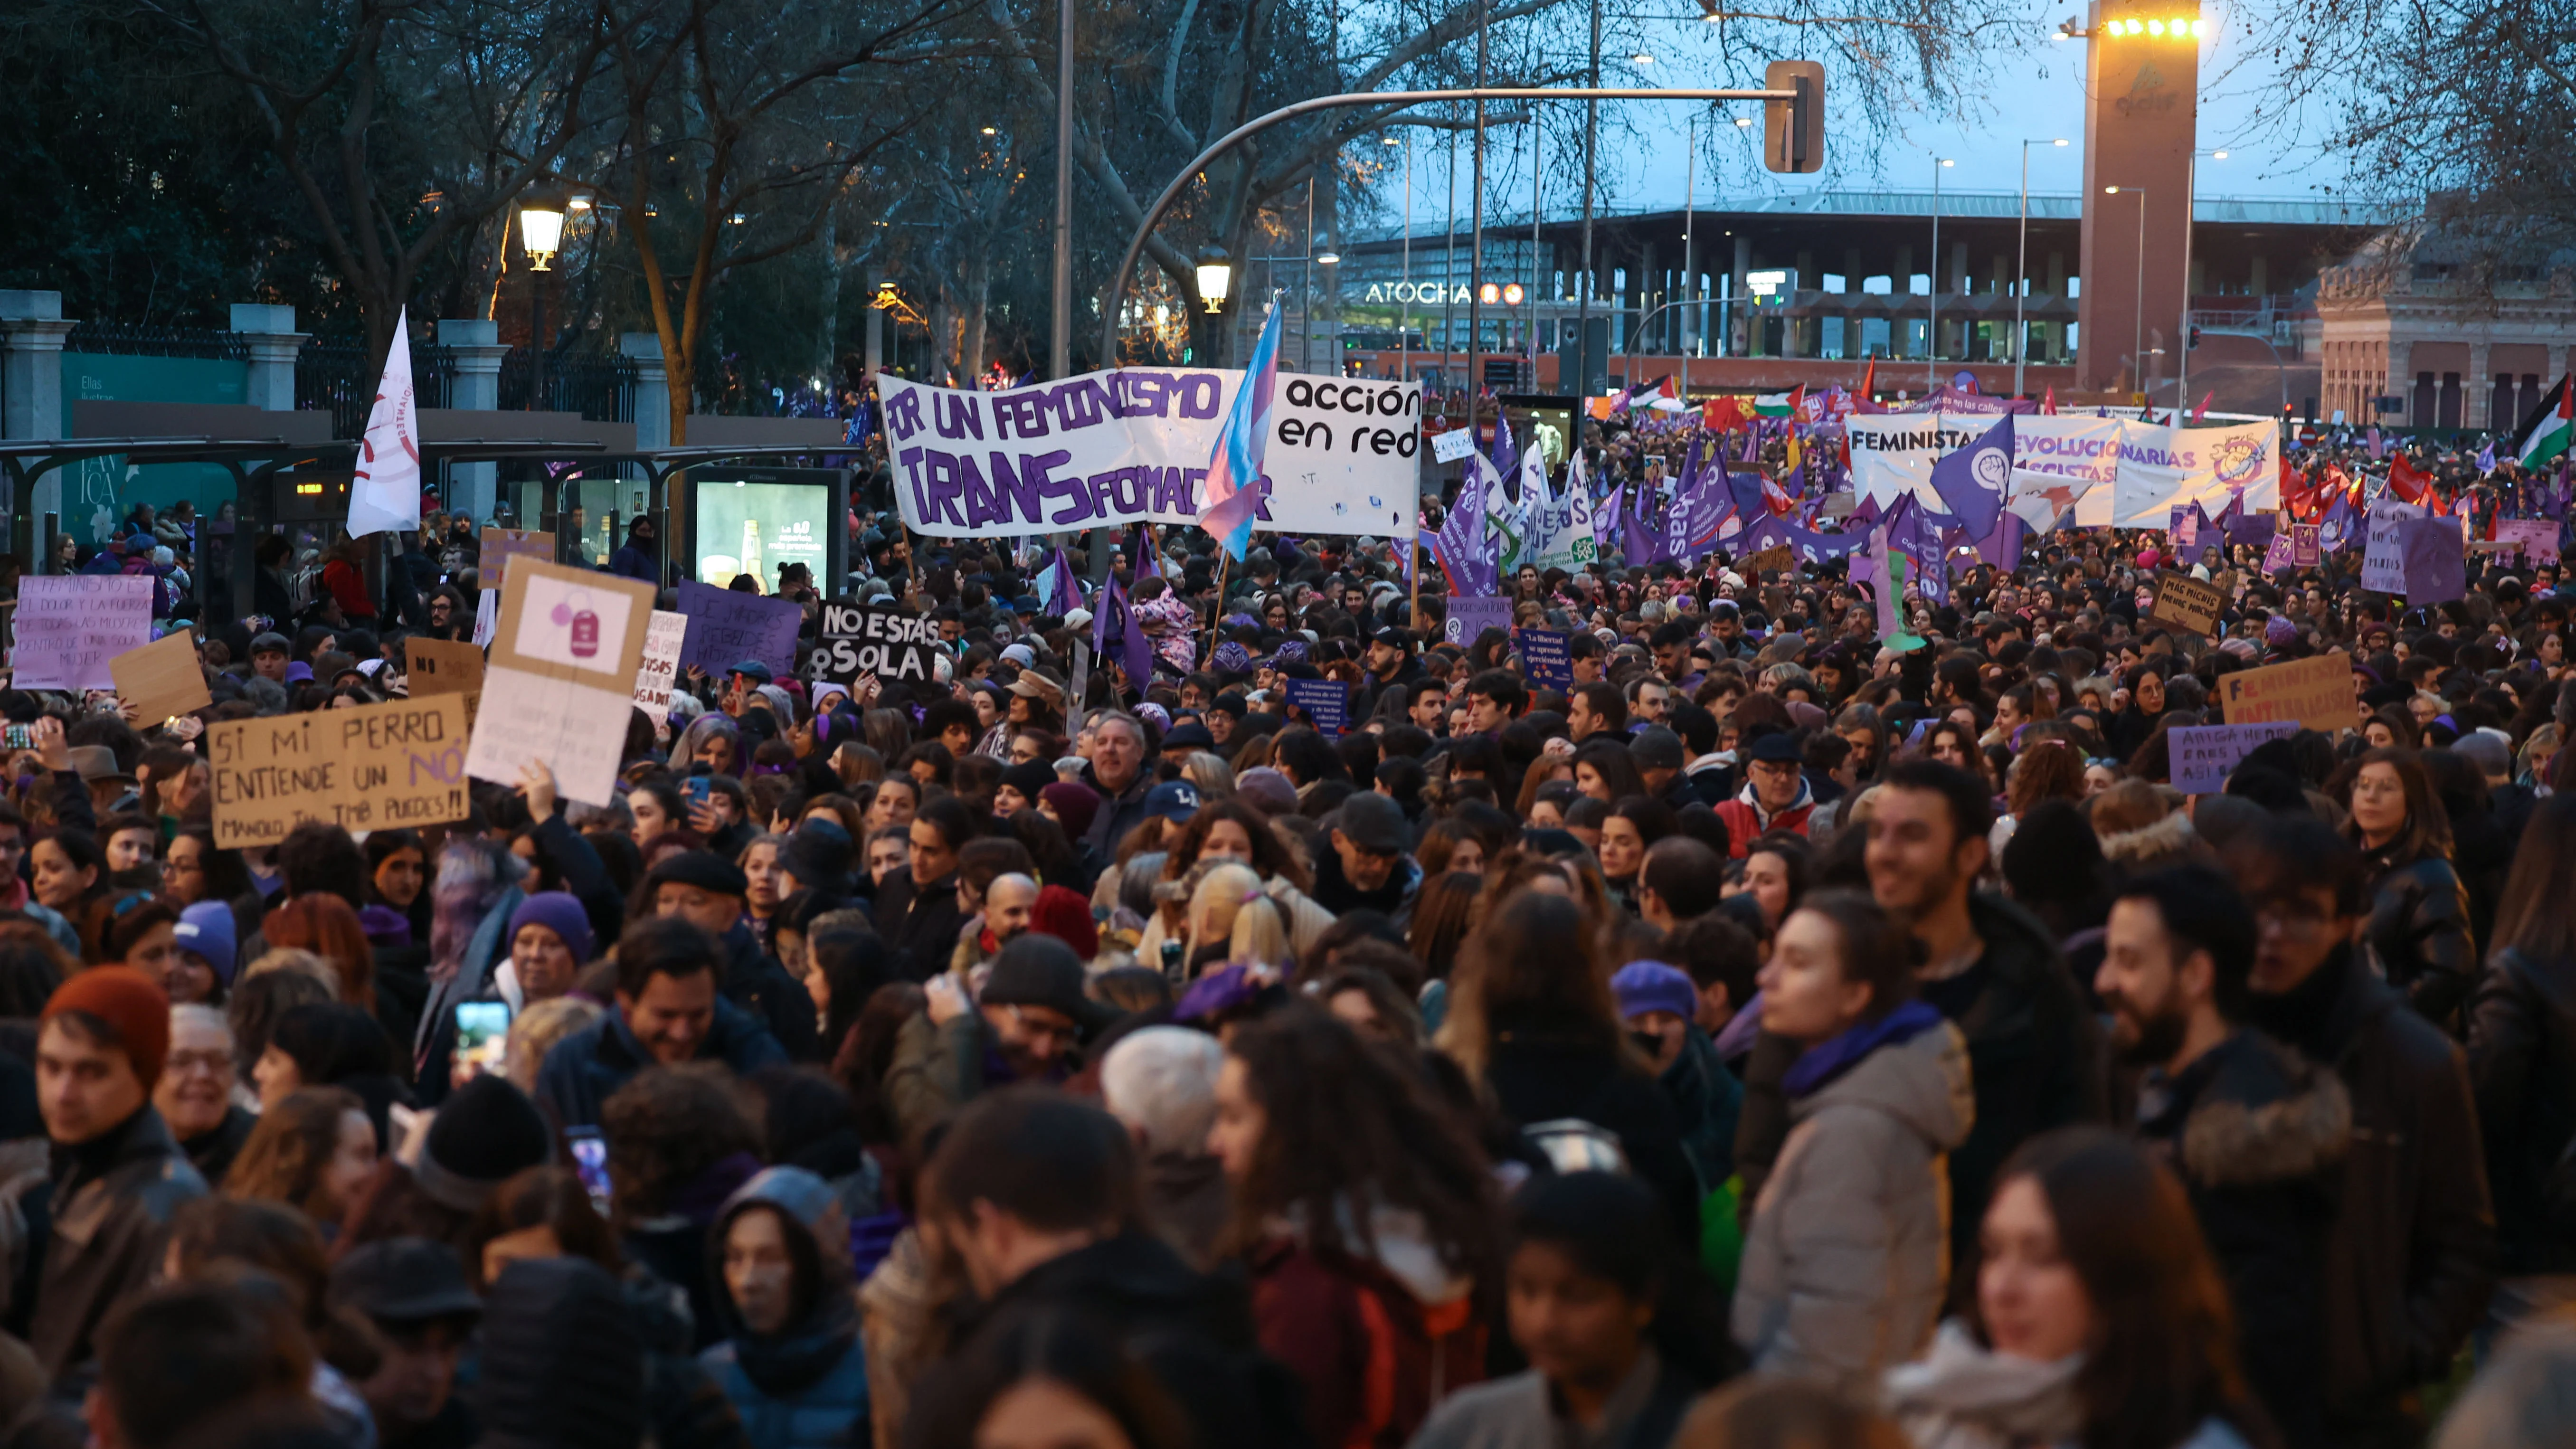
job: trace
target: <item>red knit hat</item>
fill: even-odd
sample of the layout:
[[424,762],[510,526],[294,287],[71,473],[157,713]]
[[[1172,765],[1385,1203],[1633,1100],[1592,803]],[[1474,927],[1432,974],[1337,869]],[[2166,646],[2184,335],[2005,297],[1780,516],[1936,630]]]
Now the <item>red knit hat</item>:
[[1080,893],[1064,886],[1050,885],[1042,889],[1031,913],[1031,930],[1064,940],[1085,962],[1097,955],[1099,950],[1097,928],[1087,899]]
[[164,989],[139,970],[119,965],[88,968],[65,981],[49,998],[39,1022],[75,1010],[106,1023],[118,1038],[147,1094],[153,1089],[164,1067],[168,1048],[170,1003]]

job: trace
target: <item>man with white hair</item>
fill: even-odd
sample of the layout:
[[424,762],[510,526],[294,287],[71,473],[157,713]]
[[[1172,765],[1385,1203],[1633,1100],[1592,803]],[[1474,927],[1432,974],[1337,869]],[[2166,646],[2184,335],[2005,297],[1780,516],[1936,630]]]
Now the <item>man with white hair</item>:
[[1213,1264],[1232,1207],[1220,1162],[1205,1147],[1215,1115],[1215,1089],[1225,1054],[1214,1038],[1191,1028],[1151,1025],[1119,1039],[1103,1060],[1100,1076],[1104,1105],[1131,1132],[1144,1163],[1144,1214],[1156,1233],[1195,1268],[1206,1272]]

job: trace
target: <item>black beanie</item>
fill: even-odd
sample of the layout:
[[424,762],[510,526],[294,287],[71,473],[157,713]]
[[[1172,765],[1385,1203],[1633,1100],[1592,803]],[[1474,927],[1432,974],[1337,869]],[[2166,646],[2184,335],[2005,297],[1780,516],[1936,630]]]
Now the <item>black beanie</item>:
[[853,849],[849,834],[836,824],[820,820],[809,820],[793,831],[779,860],[801,887],[835,897],[846,894]]
[[1001,772],[1000,783],[1010,786],[1027,800],[1033,809],[1044,788],[1057,782],[1057,775],[1050,765],[1035,761],[1029,761],[1008,766]]
[[647,1431],[645,1351],[617,1280],[586,1258],[513,1261],[488,1291],[482,1334],[482,1380],[477,1398],[485,1449],[636,1449]]
[[660,885],[667,882],[689,885],[720,895],[746,897],[748,890],[747,876],[740,868],[711,851],[691,850],[667,856],[653,867],[646,879],[642,898],[649,903]]
[[1010,940],[996,957],[979,1000],[988,1005],[1030,1005],[1053,1009],[1078,1022],[1084,1019],[1087,1009],[1085,964],[1071,946],[1054,936],[1032,931]]
[[435,1114],[414,1173],[419,1188],[444,1206],[466,1214],[480,1209],[490,1194],[519,1171],[544,1164],[551,1159],[551,1136],[543,1115],[529,1097],[505,1077],[484,1072],[455,1090]]

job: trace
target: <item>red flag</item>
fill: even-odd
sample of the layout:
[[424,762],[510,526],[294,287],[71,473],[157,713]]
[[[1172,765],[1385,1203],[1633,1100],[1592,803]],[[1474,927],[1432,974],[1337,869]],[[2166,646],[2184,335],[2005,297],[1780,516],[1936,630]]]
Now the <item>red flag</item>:
[[2197,422],[2203,420],[2211,403],[2214,399],[2214,390],[2205,394],[2202,401],[2194,410],[2192,414],[2192,421]]
[[2046,388],[2040,412],[2044,416],[2057,416],[2057,406],[2055,402],[2053,384]]
[[1719,434],[1731,433],[1744,426],[1744,418],[1738,401],[1731,393],[1704,401],[1702,408],[1702,421],[1704,429]]
[[1793,420],[1802,419],[1804,415],[1805,395],[1803,383],[1792,389],[1788,399],[1788,416]]
[[1875,358],[1873,355],[1869,360],[1865,368],[1865,374],[1858,392],[1863,399],[1873,398]]
[[2423,504],[2430,494],[2430,477],[2412,467],[2402,452],[2391,455],[2388,479],[2390,491],[2409,504]]

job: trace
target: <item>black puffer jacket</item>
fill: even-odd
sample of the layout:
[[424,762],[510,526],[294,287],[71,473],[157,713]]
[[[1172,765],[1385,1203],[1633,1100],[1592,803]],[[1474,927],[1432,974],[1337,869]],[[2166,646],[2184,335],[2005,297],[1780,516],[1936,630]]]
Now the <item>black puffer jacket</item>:
[[1615,1038],[1605,1040],[1531,1011],[1496,1012],[1491,1024],[1494,1038],[1485,1075],[1498,1109],[1516,1128],[1569,1119],[1589,1123],[1616,1136],[1631,1169],[1664,1203],[1678,1243],[1699,1241],[1699,1192],[1697,1178],[1683,1147],[1678,1116],[1650,1068],[1630,1060]]
[[2467,1013],[2468,1058],[2496,1212],[2501,1271],[2508,1275],[2576,1273],[2576,1135],[2576,961],[2533,961],[2514,949],[2495,952],[2480,978]]
[[2373,855],[2373,897],[2364,940],[2379,974],[2402,994],[2423,1019],[2449,1030],[2456,1012],[2469,996],[2477,971],[2477,954],[2472,932],[2468,892],[2450,862],[2435,855],[2394,861]]
[[2237,1316],[2241,1360],[2250,1383],[2291,1449],[2323,1444],[2324,1325],[2317,1300],[2327,1234],[2334,1217],[2340,1164],[2351,1143],[2351,1099],[2339,1078],[2255,1030],[2243,1027],[2168,1080],[2154,1073],[2140,1087],[2139,1132],[2182,1176],[2204,1235],[2227,1281]]

